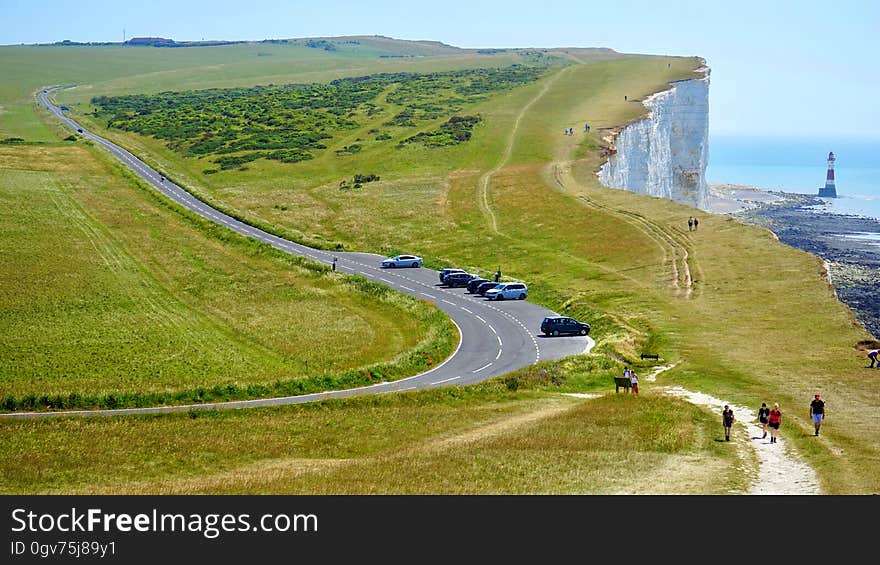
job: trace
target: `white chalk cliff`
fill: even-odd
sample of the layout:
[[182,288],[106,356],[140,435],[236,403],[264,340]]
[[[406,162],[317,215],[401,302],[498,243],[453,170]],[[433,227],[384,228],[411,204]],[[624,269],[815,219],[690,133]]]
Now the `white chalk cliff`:
[[629,190],[633,192],[667,198],[706,210],[708,205],[708,190],[705,174],[709,156],[708,137],[708,105],[709,69],[704,67],[699,70],[703,78],[673,82],[670,89],[651,96],[643,103],[650,111],[649,116],[625,127],[612,141],[613,153],[598,174],[600,181],[607,187]]

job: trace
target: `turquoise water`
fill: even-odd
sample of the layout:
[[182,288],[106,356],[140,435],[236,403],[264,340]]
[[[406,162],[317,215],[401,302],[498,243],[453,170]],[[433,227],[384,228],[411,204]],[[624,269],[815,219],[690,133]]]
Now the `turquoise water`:
[[739,136],[710,135],[709,158],[707,177],[709,184],[726,183],[752,186],[767,190],[816,195],[820,187],[824,187],[827,167],[827,156],[830,150],[835,153],[835,179],[838,199],[823,199],[822,211],[870,217],[880,219],[880,139],[840,139],[766,138]]

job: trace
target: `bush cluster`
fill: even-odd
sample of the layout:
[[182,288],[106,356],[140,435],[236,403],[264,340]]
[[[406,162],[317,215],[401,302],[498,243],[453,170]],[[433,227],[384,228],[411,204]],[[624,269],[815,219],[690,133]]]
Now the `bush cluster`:
[[404,145],[410,143],[420,143],[428,147],[438,147],[455,145],[466,142],[471,138],[473,128],[481,121],[481,117],[477,116],[453,116],[447,121],[440,125],[438,129],[431,131],[418,133],[401,141],[399,145]]
[[373,174],[355,174],[351,180],[345,179],[339,182],[339,189],[344,190],[354,188],[360,188],[365,184],[380,180],[379,175]]
[[[388,103],[401,109],[383,124],[388,127],[415,128],[427,122],[448,118],[439,130],[411,136],[406,143],[417,141],[433,146],[452,145],[470,140],[470,130],[479,118],[454,116],[466,106],[482,100],[491,94],[533,81],[543,74],[546,66],[514,65],[500,68],[463,70],[431,73],[386,73],[339,79],[326,83],[277,85],[179,92],[164,92],[150,95],[100,96],[92,98],[93,115],[109,127],[155,137],[166,142],[169,148],[189,157],[210,159],[223,170],[239,168],[259,158],[294,163],[311,159],[328,148],[327,139],[359,127],[385,110],[376,103],[380,94],[386,93]],[[338,156],[350,155],[365,149],[358,142],[336,150]],[[374,128],[369,131],[379,141],[392,138],[388,132]],[[315,47],[325,48],[323,40],[316,40]],[[16,138],[7,138],[4,143],[23,141]],[[217,168],[207,168],[205,174],[216,172]]]

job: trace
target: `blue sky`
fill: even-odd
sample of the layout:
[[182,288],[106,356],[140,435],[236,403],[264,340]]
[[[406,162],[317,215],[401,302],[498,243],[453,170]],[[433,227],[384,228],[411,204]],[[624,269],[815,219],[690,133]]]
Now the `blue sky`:
[[0,0],[0,41],[1,45],[63,41],[121,41],[124,36],[163,36],[177,40],[282,38],[345,35],[384,35],[397,38],[435,40],[461,47],[608,47],[621,52],[703,56],[712,69],[710,93],[710,128],[713,135],[739,134],[763,136],[856,137],[880,138],[880,48],[880,2],[847,0],[831,2],[763,0],[718,1],[628,0],[459,1],[425,2],[389,0],[338,1],[334,0],[287,1],[83,0]]

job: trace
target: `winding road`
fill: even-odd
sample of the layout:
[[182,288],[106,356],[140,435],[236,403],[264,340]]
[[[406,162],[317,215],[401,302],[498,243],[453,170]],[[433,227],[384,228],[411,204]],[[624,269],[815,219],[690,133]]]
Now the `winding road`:
[[414,297],[432,302],[453,320],[460,332],[460,341],[453,354],[441,364],[428,371],[411,377],[364,387],[303,395],[228,402],[126,409],[5,413],[0,418],[29,418],[58,415],[121,415],[178,411],[196,408],[237,408],[302,403],[361,394],[389,393],[443,386],[473,384],[535,363],[588,352],[596,342],[588,336],[546,337],[539,332],[542,318],[556,313],[526,300],[492,302],[459,288],[452,289],[440,286],[438,272],[424,268],[381,269],[382,256],[355,252],[333,252],[315,249],[282,238],[247,224],[212,207],[165,178],[127,150],[83,128],[49,100],[49,94],[60,86],[39,91],[38,99],[55,116],[85,137],[102,146],[151,186],[175,202],[195,213],[242,235],[268,244],[282,251],[330,265],[337,258],[337,270],[342,273],[359,275]]

